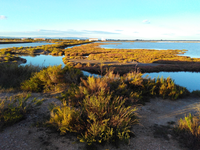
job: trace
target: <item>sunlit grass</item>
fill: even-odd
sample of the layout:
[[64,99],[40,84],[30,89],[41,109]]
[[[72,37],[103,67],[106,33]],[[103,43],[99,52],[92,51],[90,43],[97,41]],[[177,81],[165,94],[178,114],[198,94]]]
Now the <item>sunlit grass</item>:
[[112,142],[116,142],[121,140],[126,142],[130,137],[130,130],[131,126],[137,123],[136,114],[135,115],[136,108],[129,106],[127,107],[124,105],[126,100],[119,97],[114,97],[110,94],[103,91],[97,95],[95,94],[87,95],[81,103],[79,109],[68,105],[64,101],[62,106],[55,106],[51,112],[51,117],[48,123],[52,125],[56,128],[63,134],[67,134],[67,132],[74,132],[78,134],[78,138],[80,142],[84,142],[90,145],[93,143]]
[[30,78],[33,73],[40,71],[41,67],[37,66],[30,65],[20,66],[16,64],[6,64],[0,63],[0,85],[1,89],[7,89],[12,88],[19,89],[21,83],[26,80]]
[[26,118],[27,113],[31,110],[33,106],[37,106],[42,104],[43,100],[37,100],[35,97],[33,100],[29,100],[29,99],[31,95],[29,94],[22,95],[8,97],[4,99],[0,99],[0,127],[1,129],[7,126],[9,126],[22,120]]
[[182,142],[184,142],[184,146],[185,145],[191,149],[199,149],[200,147],[200,105],[198,104],[194,106],[193,109],[197,111],[197,114],[193,114],[193,115],[190,113],[183,118],[181,118],[178,122],[178,124],[174,130],[177,135],[182,139]]

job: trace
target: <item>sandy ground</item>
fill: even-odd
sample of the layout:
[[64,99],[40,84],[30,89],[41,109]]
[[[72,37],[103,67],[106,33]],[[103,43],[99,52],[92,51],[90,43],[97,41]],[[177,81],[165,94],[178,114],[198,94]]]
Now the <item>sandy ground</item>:
[[[168,100],[164,100],[160,98],[155,98],[150,100],[146,105],[139,107],[138,112],[137,110],[140,120],[140,124],[133,126],[132,131],[136,136],[130,139],[128,145],[124,144],[120,144],[118,149],[116,146],[108,144],[104,145],[96,145],[97,150],[122,150],[186,150],[186,148],[182,147],[172,136],[170,133],[164,136],[162,135],[160,136],[155,134],[155,130],[163,126],[169,126],[173,127],[175,125],[169,125],[169,122],[176,122],[180,117],[184,117],[184,113],[195,112],[194,107],[200,104],[199,99],[197,98],[188,97],[188,98],[181,99],[174,101]],[[60,134],[53,131],[43,127],[36,127],[35,124],[45,117],[44,113],[45,114],[49,113],[48,107],[50,103],[54,102],[56,103],[60,103],[60,101],[54,98],[47,97],[41,94],[32,94],[32,97],[38,97],[38,99],[44,98],[45,102],[40,106],[36,109],[28,114],[26,119],[7,128],[0,132],[0,150],[30,150],[28,149],[37,150],[78,150],[87,149],[84,143],[80,143],[75,136],[70,134],[64,136],[58,135]],[[7,97],[5,96],[16,95],[11,93],[0,93],[0,99]]]

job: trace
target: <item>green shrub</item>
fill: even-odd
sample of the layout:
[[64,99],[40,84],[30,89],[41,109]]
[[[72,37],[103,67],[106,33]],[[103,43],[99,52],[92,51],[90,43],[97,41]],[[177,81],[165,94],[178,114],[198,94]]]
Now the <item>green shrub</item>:
[[1,88],[19,88],[21,83],[25,80],[29,79],[33,73],[37,72],[42,68],[40,67],[31,65],[19,66],[16,64],[5,64],[1,63],[0,66],[0,84]]
[[154,80],[150,80],[152,81],[148,82],[147,86],[150,86],[151,84],[151,90],[150,88],[151,95],[162,96],[165,100],[165,98],[169,98],[173,100],[174,100],[181,97],[189,94],[189,91],[184,87],[183,87],[176,85],[172,79],[168,77],[169,78],[165,79],[163,77],[159,78],[159,76],[156,81]]
[[76,83],[77,85],[80,81],[80,77],[83,76],[82,72],[79,70],[69,66],[65,66],[63,69],[61,65],[57,66],[50,66],[44,69],[37,73],[32,77],[28,80],[24,81],[21,85],[21,88],[22,90],[38,92],[44,91],[45,92],[51,91],[62,90],[66,87],[67,84]]
[[60,106],[55,106],[51,111],[51,117],[49,122],[48,123],[52,125],[58,129],[61,133],[62,134],[66,134],[66,132],[76,132],[80,133],[81,132],[83,127],[80,126],[82,126],[81,119],[81,114],[80,110],[76,110],[76,109],[67,105],[66,102],[62,102],[64,103]]
[[27,95],[23,96],[23,95],[12,97],[11,97],[4,99],[0,99],[0,128],[2,128],[13,124],[25,118],[27,113],[29,112],[33,105],[37,105],[41,104],[43,100],[37,100],[35,97],[32,101],[28,101],[30,94]]
[[191,95],[192,94],[195,96],[200,97],[200,90],[194,90],[196,91],[192,91]]
[[185,119],[181,119],[179,120],[179,124],[178,126],[180,130],[184,130],[188,131],[193,135],[200,138],[200,119],[198,115],[198,117],[196,116],[192,116],[190,113],[189,115],[184,118]]
[[56,106],[51,112],[51,117],[49,123],[58,129],[62,134],[66,134],[68,132],[74,132],[78,133],[78,138],[81,142],[85,142],[89,145],[93,143],[112,142],[116,142],[121,140],[124,141],[128,140],[130,137],[130,130],[131,126],[137,123],[136,114],[135,115],[136,108],[129,106],[128,108],[124,105],[126,100],[122,98],[118,97],[113,97],[112,94],[107,94],[104,92],[102,92],[98,95],[87,95],[85,99],[81,103],[79,109],[71,106],[67,106],[65,101],[62,106]]
[[197,107],[198,111],[198,115],[194,115],[188,114],[190,115],[185,116],[185,118],[179,120],[178,123],[178,127],[177,125],[174,129],[175,133],[178,138],[178,140],[184,144],[188,148],[193,150],[200,149],[200,110],[198,105]]
[[190,93],[189,92],[188,90],[175,84],[174,83],[170,78],[165,79],[161,78],[162,79],[158,78],[157,81],[150,79],[143,79],[141,73],[137,72],[128,73],[122,77],[118,75],[116,75],[111,72],[108,72],[104,77],[100,78],[96,78],[92,76],[87,78],[88,79],[81,79],[81,83],[80,86],[71,86],[65,93],[64,92],[60,98],[62,100],[67,100],[67,104],[69,101],[71,105],[76,106],[80,104],[78,103],[83,101],[81,100],[87,95],[95,94],[97,95],[103,91],[112,93],[115,96],[122,96],[128,98],[128,101],[125,102],[129,105],[132,105],[136,103],[144,104],[144,102],[148,101],[149,98],[153,96],[161,96],[164,98],[168,98],[173,99],[173,100],[186,95]]

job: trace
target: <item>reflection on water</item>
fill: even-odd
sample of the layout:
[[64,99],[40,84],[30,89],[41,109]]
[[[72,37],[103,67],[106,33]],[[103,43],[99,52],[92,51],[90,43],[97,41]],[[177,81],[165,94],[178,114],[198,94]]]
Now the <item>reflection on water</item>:
[[[25,59],[28,61],[24,64],[21,65],[33,64],[31,65],[36,65],[40,66],[47,67],[50,65],[52,66],[55,65],[59,65],[61,64],[63,68],[65,65],[62,60],[62,58],[65,56],[59,56],[43,55],[39,55],[37,56],[20,56],[20,57]],[[84,75],[88,76],[101,77],[100,75],[96,74],[92,74],[86,71],[82,71]]]
[[59,65],[61,64],[62,66],[66,66],[65,65],[62,60],[62,58],[65,56],[59,56],[43,55],[39,55],[34,57],[32,56],[20,56],[20,57],[25,59],[28,61],[24,64],[23,65],[29,64],[42,66],[46,67],[50,65],[52,66],[53,65]]
[[161,72],[157,73],[146,73],[142,76],[145,77],[147,75],[149,76],[147,77],[155,78],[164,76],[162,77],[166,78],[170,76],[173,79],[175,83],[179,85],[187,88],[190,92],[194,90],[200,90],[200,73],[194,72]]

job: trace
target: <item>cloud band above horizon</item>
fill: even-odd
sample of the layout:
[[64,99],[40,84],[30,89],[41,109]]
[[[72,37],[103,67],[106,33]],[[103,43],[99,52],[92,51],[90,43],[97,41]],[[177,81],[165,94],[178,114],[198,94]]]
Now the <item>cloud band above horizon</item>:
[[7,19],[7,17],[3,15],[0,15],[0,19],[3,20],[3,19]]

